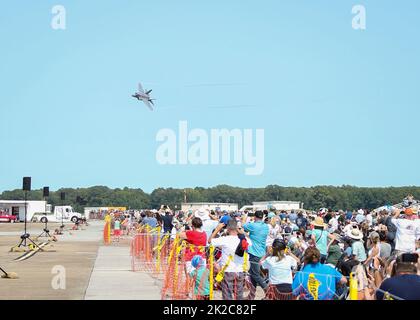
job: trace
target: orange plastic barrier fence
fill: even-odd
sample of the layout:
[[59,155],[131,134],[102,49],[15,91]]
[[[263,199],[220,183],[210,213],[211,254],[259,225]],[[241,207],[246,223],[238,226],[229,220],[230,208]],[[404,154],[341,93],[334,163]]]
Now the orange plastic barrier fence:
[[105,224],[103,232],[103,240],[105,245],[109,245],[111,242],[111,228],[110,223],[108,220]]
[[[141,228],[131,241],[132,270],[146,272],[162,281],[161,300],[248,300],[256,298],[270,300],[294,300],[292,293],[280,293],[275,286],[270,287],[265,295],[261,290],[257,292],[256,288],[252,285],[246,268],[247,262],[244,263],[243,272],[226,272],[217,265],[217,250],[191,245],[176,238],[171,240],[169,235],[162,234],[159,229],[152,229]],[[185,250],[196,252],[205,257],[203,264],[196,268],[191,268],[191,262],[185,261]]]

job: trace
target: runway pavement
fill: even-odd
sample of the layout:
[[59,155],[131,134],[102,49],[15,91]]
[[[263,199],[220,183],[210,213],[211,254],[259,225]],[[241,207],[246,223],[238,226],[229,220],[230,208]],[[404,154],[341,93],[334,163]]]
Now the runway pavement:
[[[160,289],[153,279],[146,274],[130,272],[131,262],[129,252],[128,240],[104,246],[102,242],[103,221],[90,221],[90,225],[83,230],[65,231],[63,235],[57,236],[58,241],[48,246],[48,252],[39,252],[27,260],[15,263],[14,259],[22,254],[9,252],[11,247],[17,244],[23,231],[23,224],[19,223],[11,224],[0,223],[0,265],[8,272],[12,271],[18,273],[20,279],[0,279],[0,299],[18,300],[23,299],[44,299],[53,300],[60,299],[69,300],[124,299],[160,299]],[[37,223],[30,223],[27,228],[31,236],[37,236],[42,232],[43,224]],[[57,274],[53,273],[54,269],[64,270],[65,289],[57,288]],[[51,232],[61,224],[50,224],[49,228]],[[70,228],[72,224],[67,224],[66,229]]]

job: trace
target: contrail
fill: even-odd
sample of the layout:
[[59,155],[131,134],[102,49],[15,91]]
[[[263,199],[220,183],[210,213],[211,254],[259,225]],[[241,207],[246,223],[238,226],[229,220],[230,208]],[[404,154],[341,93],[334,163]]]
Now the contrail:
[[187,84],[183,86],[188,87],[209,87],[226,86],[244,86],[248,84],[246,83],[199,83],[197,84]]
[[199,109],[208,108],[212,109],[213,108],[217,109],[234,108],[249,108],[258,107],[255,105],[223,105],[219,106],[191,106],[183,107],[169,106],[165,106],[159,107],[158,105],[156,109],[162,108],[163,109],[170,108],[189,109],[193,108],[194,109]]
[[[172,87],[214,87],[233,86],[245,86],[249,84],[245,83],[235,83],[230,83],[190,83],[174,85],[173,84],[169,85]],[[170,86],[164,84],[153,82],[144,82],[142,83],[146,86]]]

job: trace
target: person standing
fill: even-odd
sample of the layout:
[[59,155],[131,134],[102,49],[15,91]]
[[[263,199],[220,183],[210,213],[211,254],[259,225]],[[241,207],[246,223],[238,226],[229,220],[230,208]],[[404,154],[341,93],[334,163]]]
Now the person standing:
[[321,217],[316,217],[314,221],[310,224],[312,224],[314,229],[307,232],[310,236],[311,234],[311,238],[316,247],[320,251],[321,257],[319,262],[324,263],[327,257],[328,252],[327,248],[328,244],[328,239],[333,239],[333,237],[325,228],[326,225]]
[[[244,264],[244,258],[237,255],[236,251],[241,241],[238,235],[238,227],[236,219],[230,219],[227,223],[227,225],[220,223],[209,238],[208,242],[215,247],[221,249],[221,257],[219,262],[218,269],[222,270],[223,278],[221,283],[223,300],[243,300],[243,293],[245,281]],[[227,235],[216,238],[216,236],[226,225]]]
[[404,219],[400,218],[401,210],[395,210],[391,222],[395,225],[396,229],[395,240],[395,251],[398,253],[411,253],[416,251],[416,241],[420,239],[420,225],[419,220],[414,219],[413,211],[411,209],[404,212],[405,217]]
[[203,224],[201,219],[197,217],[194,217],[191,222],[193,230],[189,230],[181,233],[179,235],[180,240],[186,240],[191,246],[187,246],[185,250],[185,254],[186,270],[189,275],[193,269],[191,262],[192,258],[196,255],[201,256],[204,260],[206,259],[205,248],[207,244],[207,237],[205,232],[201,229]]
[[289,251],[287,249],[286,244],[283,240],[275,239],[272,245],[272,253],[265,258],[261,261],[261,265],[263,269],[268,270],[269,278],[269,282],[271,286],[275,286],[277,292],[282,293],[292,293],[292,283],[293,281],[292,270],[297,268],[298,262],[299,264],[299,259]]
[[358,261],[362,263],[366,261],[367,257],[365,248],[362,240],[363,238],[363,233],[356,227],[357,228],[353,228],[347,233],[347,237],[351,238],[352,240],[351,249],[352,247],[352,254],[356,259]]
[[219,224],[217,220],[213,219],[208,210],[203,209],[205,208],[201,208],[195,212],[195,216],[200,218],[203,222],[202,230],[206,233],[207,237],[207,239],[209,239],[213,232]]
[[174,216],[172,212],[168,209],[167,209],[160,215],[161,217],[163,229],[163,233],[166,234],[170,234],[172,230],[173,224],[173,220]]
[[243,230],[249,233],[249,237],[252,243],[248,251],[249,255],[251,283],[256,289],[258,285],[265,291],[268,287],[268,285],[263,278],[260,273],[260,265],[259,263],[262,257],[264,257],[266,253],[266,242],[269,231],[268,225],[263,221],[264,215],[262,211],[255,211],[255,221],[252,223],[245,223],[243,226]]

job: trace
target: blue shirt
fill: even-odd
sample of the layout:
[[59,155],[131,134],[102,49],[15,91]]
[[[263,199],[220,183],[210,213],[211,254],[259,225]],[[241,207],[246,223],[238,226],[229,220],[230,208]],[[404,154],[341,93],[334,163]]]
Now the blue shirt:
[[321,255],[327,255],[328,237],[329,232],[325,230],[314,229],[314,230],[307,231],[309,235],[313,235],[315,236],[316,248],[320,251]]
[[153,217],[145,217],[142,221],[142,222],[144,225],[148,225],[152,228],[155,228],[158,224],[157,219]]
[[409,300],[420,300],[420,276],[415,274],[405,274],[403,275],[395,276],[390,278],[383,281],[380,287],[381,290],[376,290],[376,296],[377,300],[382,300],[386,299],[384,291],[389,293],[394,300],[400,299]]
[[342,278],[342,274],[335,269],[328,265],[318,263],[316,264],[310,264],[305,266],[303,270],[296,273],[292,286],[293,293],[295,296],[304,295],[304,300],[314,300],[314,296],[311,294],[311,290],[308,286],[309,275],[313,273],[318,293],[318,300],[330,300],[334,298],[336,290],[336,285],[340,280]]
[[289,216],[290,221],[294,223],[295,222],[297,218],[297,214],[295,213],[291,213]]
[[266,240],[269,233],[269,228],[267,224],[262,221],[257,221],[252,223],[246,223],[243,227],[244,231],[249,232],[250,239],[252,243],[248,251],[251,254],[257,257],[263,257],[266,253]]
[[194,290],[194,294],[204,296],[209,295],[210,291],[209,274],[209,270],[205,267],[199,267],[198,269],[194,269],[190,272],[190,276],[195,280]]
[[352,245],[352,254],[356,256],[358,261],[360,262],[364,262],[367,258],[366,251],[362,242],[360,241],[354,241]]
[[365,216],[362,214],[357,214],[355,219],[358,224],[359,222],[359,224],[363,222],[364,220],[365,222]]

